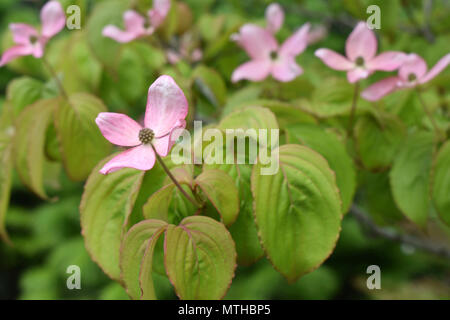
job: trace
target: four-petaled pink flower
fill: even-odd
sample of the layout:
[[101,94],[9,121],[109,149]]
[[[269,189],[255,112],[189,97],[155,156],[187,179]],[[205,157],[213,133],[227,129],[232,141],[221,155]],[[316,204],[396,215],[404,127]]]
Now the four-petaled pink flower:
[[41,58],[44,53],[44,49],[47,42],[64,28],[65,24],[65,13],[60,3],[56,1],[50,1],[42,7],[40,15],[41,17],[42,28],[40,32],[35,28],[27,24],[19,23],[9,24],[13,35],[13,40],[16,45],[5,51],[0,61],[0,67],[8,63],[12,60],[18,57],[32,55],[36,58]]
[[450,63],[450,53],[441,58],[431,70],[427,72],[427,66],[425,61],[421,57],[416,54],[411,54],[406,57],[404,62],[400,68],[397,76],[389,77],[373,84],[362,92],[362,97],[370,101],[376,101],[388,94],[399,89],[406,88],[412,88],[430,81],[446,68]]
[[333,69],[343,71],[347,71],[347,78],[350,83],[354,83],[369,76],[375,71],[393,71],[399,68],[403,61],[405,54],[401,52],[396,52],[392,51],[383,53],[377,56],[377,40],[374,32],[369,29],[365,22],[359,22],[347,39],[345,49],[346,53],[345,57],[334,51],[327,49],[318,49],[315,53],[326,65]]
[[181,132],[175,129],[185,128],[186,124],[185,119],[188,112],[188,103],[185,96],[181,90],[170,76],[165,75],[158,78],[149,88],[147,104],[144,121],[144,126],[142,126],[132,119],[125,115],[116,113],[100,113],[96,119],[96,122],[103,136],[112,143],[116,145],[131,148],[121,153],[108,162],[99,172],[105,174],[116,171],[123,168],[133,168],[144,171],[149,170],[154,166],[156,158],[153,147],[160,156],[167,156],[171,148]]
[[109,25],[104,28],[102,32],[103,36],[111,38],[120,43],[127,43],[139,38],[151,35],[163,22],[167,15],[170,9],[170,0],[153,0],[153,9],[148,11],[148,20],[135,11],[131,10],[126,11],[123,18],[124,20],[125,30],[122,30],[113,25]]
[[251,24],[246,24],[240,28],[239,34],[235,35],[232,39],[247,52],[251,59],[251,61],[245,63],[237,68],[232,75],[232,82],[236,82],[245,79],[253,81],[262,81],[271,74],[277,80],[283,82],[292,81],[303,72],[302,68],[298,65],[295,59],[300,54],[306,49],[308,42],[309,23],[304,25],[280,46],[271,32],[261,27]]

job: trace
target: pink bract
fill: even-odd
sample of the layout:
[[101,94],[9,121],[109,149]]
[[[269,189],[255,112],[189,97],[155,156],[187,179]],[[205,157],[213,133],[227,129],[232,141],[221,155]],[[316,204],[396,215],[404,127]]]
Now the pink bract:
[[188,112],[188,103],[184,94],[175,82],[170,76],[164,75],[156,80],[150,87],[148,93],[148,99],[143,126],[127,116],[122,114],[105,112],[97,115],[96,122],[103,136],[112,143],[116,145],[131,148],[119,154],[109,161],[99,172],[103,174],[107,174],[123,168],[134,168],[142,171],[150,170],[154,165],[156,157],[152,145],[160,156],[167,156],[169,152],[179,135],[176,129],[185,128],[186,124],[185,119]]
[[267,30],[273,34],[274,34],[279,31],[279,30],[282,26],[284,21],[284,12],[281,6],[277,3],[273,3],[267,7],[265,13],[267,24]]
[[411,54],[407,56],[404,63],[400,68],[397,76],[389,77],[373,84],[362,92],[362,97],[370,101],[376,101],[390,93],[399,89],[406,88],[412,88],[425,83],[433,79],[450,64],[450,53],[439,60],[431,70],[427,72],[428,69],[425,60],[416,54]]
[[314,54],[318,57],[328,66],[333,69],[341,71],[347,71],[347,78],[350,83],[354,83],[369,76],[376,71],[393,71],[399,68],[403,61],[406,55],[401,52],[390,51],[376,55],[377,51],[377,40],[373,31],[368,28],[365,22],[359,22],[347,39],[345,49],[346,57],[332,50],[322,48],[317,50]]
[[295,58],[306,49],[308,42],[309,23],[304,25],[290,37],[280,46],[271,32],[261,27],[251,24],[247,24],[240,28],[239,34],[233,36],[233,40],[247,52],[251,60],[238,67],[232,74],[232,81],[235,82],[245,79],[253,81],[263,81],[267,76],[271,75],[277,80],[283,82],[291,81],[301,74],[303,70],[296,62]]
[[125,30],[121,30],[117,26],[109,25],[104,28],[102,32],[103,36],[111,38],[116,41],[122,43],[127,43],[139,38],[151,35],[164,21],[170,9],[170,0],[153,0],[153,9],[149,10],[147,19],[135,11],[133,10],[128,10],[124,13],[123,17]]
[[42,8],[40,14],[42,27],[40,32],[35,28],[27,24],[19,23],[10,24],[10,29],[13,35],[13,40],[16,45],[5,51],[0,60],[0,67],[8,63],[12,60],[22,56],[32,55],[36,58],[41,58],[44,54],[45,45],[49,40],[63,29],[65,25],[65,13],[60,3],[56,1],[50,1]]

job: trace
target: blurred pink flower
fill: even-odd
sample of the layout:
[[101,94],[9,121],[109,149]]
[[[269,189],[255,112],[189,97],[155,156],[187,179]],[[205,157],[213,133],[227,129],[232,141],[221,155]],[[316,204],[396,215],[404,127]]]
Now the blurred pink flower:
[[175,142],[179,135],[174,129],[185,128],[186,124],[185,119],[188,112],[188,103],[183,92],[170,76],[164,75],[156,80],[149,88],[147,105],[143,126],[127,116],[122,114],[105,112],[97,115],[96,122],[103,136],[113,144],[131,148],[121,153],[109,161],[99,172],[103,174],[107,174],[123,168],[133,168],[144,171],[149,170],[153,167],[156,159],[153,147],[160,156],[166,156]]
[[389,51],[376,56],[377,50],[377,40],[374,32],[367,27],[365,22],[359,22],[347,39],[346,44],[346,57],[345,57],[334,51],[327,49],[318,49],[315,53],[326,65],[333,69],[343,71],[347,71],[347,78],[350,83],[354,83],[369,76],[376,71],[393,71],[399,68],[403,61],[405,54],[400,52]]
[[406,88],[412,88],[430,81],[446,68],[450,63],[450,53],[439,60],[431,70],[427,72],[428,69],[425,61],[421,57],[416,54],[409,54],[400,68],[397,76],[389,77],[373,84],[362,92],[362,97],[370,101],[376,101],[388,94],[399,89]]
[[16,45],[5,51],[0,60],[0,67],[3,66],[14,59],[23,56],[32,55],[36,58],[41,58],[44,53],[44,49],[47,42],[64,28],[65,24],[65,13],[60,3],[56,1],[50,1],[44,5],[40,14],[42,27],[40,32],[35,28],[27,24],[19,23],[10,24],[10,28],[13,34],[13,40]]
[[253,81],[261,81],[271,74],[277,80],[283,82],[291,81],[304,72],[294,59],[306,49],[309,27],[308,23],[304,25],[290,37],[280,46],[271,32],[261,27],[251,24],[247,24],[241,27],[239,34],[232,35],[232,40],[236,41],[238,45],[244,49],[250,57],[251,61],[244,63],[235,70],[232,75],[232,81],[235,82],[245,79]]
[[127,10],[123,15],[125,30],[122,30],[113,25],[109,25],[104,28],[102,32],[103,36],[111,38],[116,41],[122,43],[127,43],[139,38],[151,35],[162,23],[166,17],[170,9],[170,0],[153,0],[153,9],[148,11],[148,20],[135,11],[131,10]]
[[282,26],[284,21],[284,12],[281,6],[277,3],[273,3],[267,7],[265,13],[265,15],[267,23],[267,30],[273,34],[277,33]]

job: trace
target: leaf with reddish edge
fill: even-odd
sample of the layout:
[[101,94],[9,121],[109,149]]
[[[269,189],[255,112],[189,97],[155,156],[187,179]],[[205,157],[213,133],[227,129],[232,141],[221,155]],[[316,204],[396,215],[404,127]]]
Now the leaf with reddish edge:
[[152,274],[153,269],[154,253],[157,242],[160,237],[166,229],[166,227],[162,227],[157,230],[154,233],[148,241],[145,249],[139,274],[139,284],[141,289],[141,293],[140,300],[156,300],[157,298],[154,289]]
[[239,200],[238,191],[232,178],[228,174],[221,170],[215,169],[205,169],[195,180],[195,182],[200,188],[211,202],[220,215],[225,225],[228,226],[232,225],[237,219],[239,211]]
[[[139,277],[141,270],[141,264],[146,265],[146,259],[152,260],[154,245],[159,236],[165,230],[167,223],[160,220],[146,220],[138,223],[129,230],[125,236],[120,249],[120,278],[122,281],[129,296],[133,299],[139,299],[144,291],[146,298],[152,294],[154,295],[152,282],[146,278],[141,288]],[[142,272],[143,276],[145,273],[149,278],[151,280],[151,261],[150,264],[150,272],[146,266],[148,273]],[[147,252],[147,247],[152,247],[151,252]],[[153,244],[153,238],[156,238]]]
[[56,110],[55,119],[54,123],[61,151],[64,166],[67,173],[70,178],[75,181],[81,181],[85,180],[95,165],[110,153],[111,145],[102,135],[95,122],[95,119],[100,112],[107,111],[106,107],[101,100],[89,94],[81,93],[70,96],[70,104],[66,102],[60,104]]
[[236,265],[236,253],[233,239],[224,225],[211,218],[202,216],[192,216],[184,219],[178,227],[171,225],[167,227],[165,234],[165,266],[167,274],[174,287],[179,299],[218,299],[223,298],[231,283]]
[[170,184],[165,186],[151,195],[147,202],[143,205],[143,214],[146,219],[159,219],[168,222],[169,220],[168,216],[168,212],[171,200],[172,200],[173,192],[175,188],[175,184]]
[[280,169],[275,175],[260,175],[261,166],[260,162],[253,167],[251,186],[254,198],[254,213],[259,232],[261,243],[269,259],[275,268],[292,283],[301,276],[314,270],[318,267],[327,259],[334,249],[340,232],[342,215],[340,194],[335,181],[335,175],[324,158],[311,149],[298,145],[285,145],[279,148]]
[[45,147],[47,130],[51,123],[55,109],[59,107],[61,100],[57,98],[53,99],[40,100],[24,109],[19,116],[16,122],[16,132],[14,138],[13,150],[15,166],[23,183],[36,194],[47,201],[48,197],[44,189],[44,166],[46,161],[45,154]]
[[82,233],[84,237],[86,247],[92,258],[102,269],[107,275],[116,280],[120,279],[119,258],[121,241],[128,221],[129,216],[134,206],[145,172],[132,169],[122,169],[104,176],[98,172],[114,155],[102,161],[94,168],[86,183],[80,206],[81,221]]

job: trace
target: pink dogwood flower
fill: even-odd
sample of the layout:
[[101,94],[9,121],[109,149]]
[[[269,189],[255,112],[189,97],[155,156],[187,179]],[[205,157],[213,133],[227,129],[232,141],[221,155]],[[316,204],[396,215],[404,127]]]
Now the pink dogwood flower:
[[127,116],[122,114],[105,112],[98,115],[96,122],[103,136],[112,143],[116,145],[131,148],[121,153],[105,164],[100,173],[107,174],[123,168],[133,168],[145,171],[150,170],[154,165],[156,158],[154,150],[161,156],[167,156],[170,150],[181,132],[175,129],[185,128],[186,124],[185,119],[188,112],[188,103],[183,92],[169,75],[162,75],[149,87],[147,104],[143,126]]
[[293,80],[303,72],[302,68],[297,64],[295,58],[307,48],[308,40],[309,23],[304,25],[290,37],[280,46],[271,32],[261,27],[251,24],[247,24],[241,27],[239,34],[233,36],[232,39],[247,52],[251,60],[238,67],[232,74],[232,82],[237,82],[243,79],[254,81],[261,81],[270,75],[277,80],[283,82],[288,82]]
[[43,6],[40,13],[42,27],[40,31],[35,28],[34,27],[24,23],[14,23],[9,26],[12,32],[15,45],[4,52],[0,60],[0,67],[19,57],[31,55],[37,58],[41,58],[44,54],[45,45],[49,40],[63,29],[65,25],[65,13],[60,3],[56,1],[50,1]]
[[170,9],[170,0],[153,0],[153,9],[149,10],[147,14],[148,16],[148,20],[135,11],[133,10],[127,10],[123,15],[125,30],[122,30],[113,25],[109,25],[104,28],[102,32],[103,36],[111,38],[116,41],[122,43],[127,43],[139,38],[152,35],[155,31],[164,21]]
[[347,39],[345,48],[346,54],[346,58],[333,50],[321,48],[314,53],[318,57],[328,66],[333,69],[341,71],[347,71],[347,78],[350,83],[354,83],[369,76],[376,71],[393,71],[399,68],[403,61],[405,54],[401,52],[390,51],[376,55],[377,51],[377,40],[373,31],[368,28],[365,22],[359,22]]
[[428,68],[426,62],[421,57],[416,54],[411,54],[406,57],[404,62],[400,68],[397,76],[389,77],[373,84],[363,91],[361,95],[365,99],[371,101],[376,101],[394,91],[405,88],[412,88],[430,81],[445,69],[450,63],[450,53],[439,60],[433,68],[427,72]]

